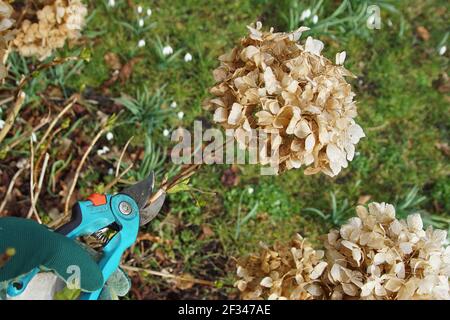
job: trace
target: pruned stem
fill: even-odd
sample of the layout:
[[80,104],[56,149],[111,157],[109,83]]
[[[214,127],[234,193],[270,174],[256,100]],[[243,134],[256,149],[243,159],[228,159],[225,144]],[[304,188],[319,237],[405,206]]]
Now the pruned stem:
[[10,182],[4,198],[1,204],[0,205],[0,216],[2,216],[2,213],[9,199],[9,197],[12,191],[16,181],[20,175],[24,170],[28,168],[28,165],[25,166],[21,168],[15,173]]
[[119,176],[120,166],[125,153],[130,143],[134,137],[133,135],[126,143],[123,149],[119,158],[118,163],[116,169],[115,176],[117,177]]
[[25,100],[26,95],[23,91],[19,91],[17,95],[17,97],[13,107],[9,113],[5,122],[4,126],[0,132],[0,143],[2,142],[7,135],[9,131],[12,127],[19,112]]
[[71,109],[71,108],[77,100],[77,97],[73,97],[70,101],[58,114],[53,120],[50,124],[40,141],[38,143],[36,147],[37,148],[45,141],[48,136],[52,131],[52,130],[55,126],[59,120],[67,111]]
[[[39,197],[40,191],[41,191],[44,178],[49,159],[49,154],[47,153],[46,152],[38,183],[36,190],[30,189],[32,195],[33,193],[32,199],[32,203],[29,211],[27,217],[28,219],[31,218],[31,215],[34,214],[36,218],[39,223],[42,223],[36,209],[36,204]],[[33,176],[33,172],[31,172],[31,176]]]
[[191,282],[197,284],[211,286],[216,287],[216,282],[201,279],[189,278],[161,272],[149,269],[142,268],[129,266],[125,265],[121,265],[121,268],[132,272],[143,272],[160,277],[173,279],[182,281]]
[[119,182],[121,178],[133,168],[133,164],[131,164],[123,171],[117,176],[109,183],[108,184],[104,189],[104,193],[106,193],[115,185]]
[[105,132],[109,126],[104,125],[93,139],[90,144],[86,151],[83,155],[79,164],[75,172],[74,178],[70,187],[65,201],[64,212],[63,216],[59,219],[50,224],[50,227],[54,227],[63,221],[68,217],[69,213],[70,201],[77,184],[83,166],[86,161],[89,154],[93,148],[96,143]]

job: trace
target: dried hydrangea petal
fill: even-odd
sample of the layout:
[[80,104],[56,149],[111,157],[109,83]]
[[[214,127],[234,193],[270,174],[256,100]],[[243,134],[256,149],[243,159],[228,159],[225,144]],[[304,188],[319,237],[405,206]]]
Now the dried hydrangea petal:
[[12,6],[8,3],[2,0],[0,0],[0,82],[7,76],[7,69],[4,63],[5,62],[8,49],[13,33],[11,30],[15,22],[11,17],[13,10]]
[[[393,300],[416,299],[437,299],[450,300],[449,276],[450,272],[450,249],[447,245],[447,233],[442,230],[434,230],[429,226],[425,232],[421,216],[416,214],[408,216],[406,220],[398,220],[395,216],[395,209],[392,205],[384,203],[369,203],[368,208],[361,206],[356,207],[357,216],[350,219],[337,230],[331,230],[324,238],[325,252],[316,251],[302,238],[298,235],[295,240],[286,247],[281,245],[273,246],[270,257],[285,257],[288,251],[292,259],[276,265],[277,295],[290,299],[386,299]],[[255,285],[269,275],[259,258],[252,261],[250,276],[253,282],[251,289],[238,283],[244,298],[250,296],[249,291],[255,290]],[[269,293],[263,291],[261,297],[266,299]],[[295,285],[285,279],[295,279]],[[250,265],[246,259],[245,269]],[[275,279],[272,272],[269,279]],[[241,278],[245,274],[240,270]]]
[[[281,172],[294,168],[305,167],[305,174],[315,174],[321,172],[331,176],[337,175],[355,157],[355,146],[364,135],[363,129],[353,121],[357,114],[351,86],[346,82],[345,76],[354,76],[341,65],[345,57],[345,52],[339,53],[337,66],[320,54],[324,46],[321,41],[308,37],[303,47],[298,41],[307,27],[301,27],[292,33],[278,33],[262,31],[262,26],[259,22],[254,26],[248,26],[250,34],[241,40],[240,44],[229,53],[219,57],[220,65],[213,73],[217,84],[209,90],[215,97],[204,104],[205,109],[215,112],[213,120],[225,128],[242,129],[249,132],[253,129],[260,129],[268,135],[268,139],[260,139],[262,153],[257,160],[261,165],[269,164]],[[274,150],[271,140],[272,136],[281,137],[278,141],[279,150]],[[250,150],[250,145],[241,139],[240,146]],[[271,154],[280,157],[268,159]],[[243,106],[239,110],[235,104]],[[221,99],[219,104],[217,98]]]
[[24,20],[18,29],[12,44],[15,50],[24,56],[37,56],[41,61],[51,55],[54,50],[63,47],[66,41],[76,39],[80,36],[80,30],[83,28],[87,14],[87,7],[79,0],[56,0],[45,2],[46,5],[36,12],[37,21]]

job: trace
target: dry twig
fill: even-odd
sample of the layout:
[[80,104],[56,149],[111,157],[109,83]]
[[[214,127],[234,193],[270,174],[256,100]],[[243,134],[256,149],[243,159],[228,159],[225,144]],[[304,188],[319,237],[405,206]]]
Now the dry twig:
[[[47,153],[46,152],[38,183],[37,187],[35,191],[32,188],[30,191],[32,195],[33,193],[31,206],[27,216],[28,219],[31,218],[31,215],[34,214],[36,218],[36,220],[40,223],[42,223],[36,209],[36,204],[39,197],[40,191],[41,191],[44,178],[49,159],[49,154]],[[31,177],[33,176],[33,172],[31,172]]]
[[104,193],[108,193],[109,190],[120,181],[121,178],[132,169],[133,165],[134,164],[130,164],[123,172],[121,172],[119,176],[115,177],[104,189]]
[[43,143],[51,132],[54,127],[62,116],[69,110],[70,110],[73,105],[77,102],[77,97],[72,97],[74,98],[71,98],[69,103],[63,108],[53,120],[50,124],[43,136],[39,142],[36,147],[37,148]]
[[0,143],[2,142],[7,135],[9,131],[12,127],[19,112],[25,100],[26,96],[24,92],[23,91],[19,91],[18,95],[17,93],[17,98],[15,102],[13,107],[9,113],[5,122],[4,126],[0,132]]
[[122,151],[117,164],[115,176],[118,177],[119,175],[120,166],[125,153],[128,147],[128,146],[134,137],[133,135],[126,143]]
[[28,165],[26,165],[18,170],[14,175],[11,180],[9,184],[4,198],[1,204],[0,205],[0,216],[2,216],[2,212],[7,203],[9,199],[9,197],[13,189],[15,183],[18,178],[23,171],[28,168]]
[[90,144],[83,156],[76,170],[74,178],[71,185],[65,201],[64,213],[62,217],[50,224],[50,227],[54,227],[63,221],[68,217],[69,213],[70,200],[77,184],[78,179],[84,164],[86,161],[89,154],[100,137],[104,134],[108,127],[107,125],[104,125],[99,131]]
[[171,274],[157,271],[149,269],[134,267],[125,265],[121,265],[121,268],[132,272],[144,272],[153,275],[165,278],[175,279],[176,280],[190,282],[197,284],[211,286],[215,287],[217,285],[212,281],[204,280],[202,279],[188,278]]

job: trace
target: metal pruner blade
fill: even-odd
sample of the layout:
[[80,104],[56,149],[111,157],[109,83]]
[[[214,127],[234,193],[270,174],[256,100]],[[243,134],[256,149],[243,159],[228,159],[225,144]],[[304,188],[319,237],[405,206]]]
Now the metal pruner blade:
[[138,206],[140,211],[143,209],[152,193],[154,185],[155,180],[154,176],[154,172],[152,171],[147,178],[141,181],[122,190],[120,193],[125,194],[129,196],[134,199]]
[[146,207],[144,209],[140,210],[140,226],[141,226],[145,225],[151,221],[157,216],[161,209],[164,203],[166,195],[166,193],[164,190],[160,189],[155,195],[155,197],[151,203]]

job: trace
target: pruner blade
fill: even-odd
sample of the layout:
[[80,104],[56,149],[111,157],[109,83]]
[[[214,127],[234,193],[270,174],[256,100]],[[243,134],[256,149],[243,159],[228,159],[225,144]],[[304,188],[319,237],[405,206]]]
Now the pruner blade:
[[154,176],[154,172],[152,171],[149,176],[145,179],[141,181],[122,190],[120,193],[125,194],[129,196],[134,199],[138,206],[140,211],[144,208],[153,190],[155,180]]
[[166,194],[161,188],[155,195],[156,198],[148,205],[148,206],[141,210],[140,211],[140,226],[141,226],[145,225],[151,221],[157,216],[161,209],[163,205],[165,200]]

